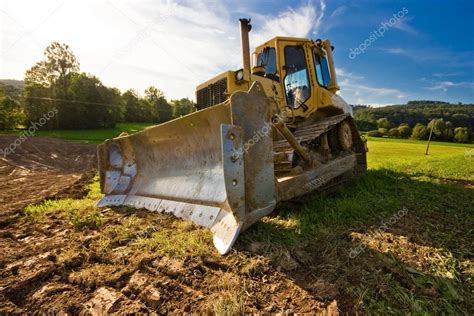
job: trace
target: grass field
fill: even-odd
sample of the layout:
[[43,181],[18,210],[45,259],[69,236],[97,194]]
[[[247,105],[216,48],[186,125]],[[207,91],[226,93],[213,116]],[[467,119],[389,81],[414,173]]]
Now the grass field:
[[462,144],[443,142],[432,142],[429,151],[429,155],[425,156],[427,141],[421,141],[380,138],[369,138],[370,146],[371,149],[369,155],[369,165],[371,169],[380,169],[384,168],[389,170],[398,171],[414,176],[421,176],[435,178],[460,179],[465,179],[474,180],[474,171],[472,162],[474,159],[474,144]]
[[[474,146],[435,142],[431,144],[429,156],[425,156],[426,142],[375,138],[369,138],[368,173],[364,178],[349,182],[335,192],[310,196],[280,206],[275,214],[262,220],[242,234],[231,257],[248,258],[252,256],[245,250],[250,249],[267,258],[294,280],[305,279],[301,284],[309,287],[322,283],[340,303],[345,311],[357,311],[369,314],[472,314],[474,310],[473,284],[474,204],[474,155],[468,155]],[[108,218],[93,206],[100,197],[96,178],[87,197],[81,200],[55,200],[28,207],[25,211],[25,218],[40,221],[49,215],[58,212],[78,229],[98,229],[102,234],[97,247],[104,251],[113,244],[123,245],[122,240],[131,240],[147,225],[146,220],[133,215],[118,225],[107,226]],[[200,228],[191,228],[180,222],[171,229],[162,229],[125,244],[127,251],[141,253],[154,252],[178,258],[206,255],[218,257],[212,246],[210,233]],[[38,135],[96,142],[119,134],[122,129],[132,132],[145,126],[137,124],[118,125],[115,130],[77,132],[73,131],[39,132]],[[133,214],[134,210],[118,208],[117,212]]]

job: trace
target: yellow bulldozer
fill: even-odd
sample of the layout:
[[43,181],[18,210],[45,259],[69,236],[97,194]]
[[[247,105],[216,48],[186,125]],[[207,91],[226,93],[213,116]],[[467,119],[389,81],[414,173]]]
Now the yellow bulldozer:
[[166,212],[208,228],[212,231],[214,245],[221,254],[229,252],[240,233],[274,210],[278,203],[332,187],[366,172],[366,144],[359,134],[352,117],[352,108],[337,94],[338,88],[332,53],[333,49],[329,41],[284,37],[276,37],[255,48],[252,67],[249,46],[250,19],[240,19],[243,65],[243,69],[225,72],[198,86],[196,92],[196,112],[130,135],[124,135],[105,141],[98,149],[101,190],[106,195],[97,205],[102,206],[126,205],[161,212]]

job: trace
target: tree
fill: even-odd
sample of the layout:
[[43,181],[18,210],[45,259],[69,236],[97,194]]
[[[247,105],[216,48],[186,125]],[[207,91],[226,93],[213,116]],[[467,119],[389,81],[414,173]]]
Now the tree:
[[378,128],[378,131],[381,136],[384,136],[388,134],[388,129],[386,128]]
[[367,136],[372,137],[380,137],[382,136],[379,132],[378,130],[372,130],[367,132]]
[[172,100],[171,102],[174,108],[174,112],[173,117],[176,118],[186,115],[192,112],[194,108],[194,102],[190,100],[187,98],[183,98],[179,100]]
[[[394,126],[398,126],[402,123],[406,123],[412,127],[419,123],[426,125],[434,118],[443,119],[444,122],[452,121],[453,127],[465,127],[474,126],[474,106],[471,104],[450,104],[445,102],[435,101],[411,101],[407,104],[381,107],[354,107],[354,117],[357,127],[361,130],[370,130],[378,128],[366,126],[371,122],[375,122],[381,118],[385,118]],[[449,139],[450,132],[446,131],[447,134],[444,137]]]
[[377,124],[375,121],[357,120],[355,122],[358,130],[363,131],[368,131],[373,130],[377,128]]
[[172,107],[168,103],[162,91],[153,86],[149,86],[145,91],[145,99],[150,105],[152,109],[152,117],[151,117],[154,121],[163,122],[169,121],[173,115],[173,111]]
[[64,129],[75,128],[94,128],[113,127],[117,121],[121,120],[123,114],[123,110],[120,105],[120,92],[116,89],[112,89],[104,86],[98,78],[84,73],[73,74],[70,79],[69,88],[67,92],[69,99],[61,102],[61,106],[59,109],[59,127]]
[[[39,61],[25,72],[25,89],[24,93],[25,99],[25,106],[27,114],[27,122],[31,122],[39,120],[44,113],[56,109],[60,110],[65,103],[59,100],[68,99],[68,93],[71,76],[79,71],[79,64],[76,58],[70,49],[68,45],[56,42],[52,42],[44,51],[45,60]],[[58,119],[53,119],[47,123],[47,127],[51,128],[58,127]]]
[[63,44],[56,42],[54,42],[47,46],[44,52],[46,59],[37,63],[28,70],[25,75],[25,85],[32,84],[42,86],[47,88],[51,87],[56,83],[59,89],[54,92],[66,92],[68,75],[72,73],[77,73],[79,70],[79,64],[75,56],[67,44]]
[[417,140],[422,140],[427,139],[428,135],[428,133],[425,125],[421,124],[422,123],[417,123],[413,129],[412,133],[411,138]]
[[451,119],[450,119],[454,126],[462,127],[463,126],[468,126],[470,123],[472,119],[469,114],[465,113],[456,113],[451,116]]
[[394,127],[396,128],[391,128],[388,132],[388,136],[394,137],[398,137],[400,136],[398,128]]
[[449,121],[448,121],[444,124],[446,124],[446,128],[444,136],[444,140],[448,141],[452,141],[454,136],[454,128],[453,124]]
[[381,128],[390,129],[392,125],[388,119],[386,118],[381,118],[377,120],[377,124],[378,128]]
[[428,131],[430,132],[433,127],[433,138],[436,139],[440,140],[445,139],[446,131],[447,128],[445,122],[441,119],[435,119],[431,120],[427,127]]
[[70,78],[69,74],[76,73],[79,71],[79,64],[75,56],[67,44],[62,44],[57,42],[53,42],[45,50],[47,73],[51,81],[55,83],[55,89],[54,93],[56,98],[66,97]]
[[409,138],[412,132],[412,131],[410,127],[407,123],[402,123],[398,128],[398,132],[400,137],[405,138]]
[[26,71],[24,81],[26,86],[37,86],[46,88],[50,88],[52,86],[53,82],[51,77],[48,73],[47,65],[46,61],[40,61],[34,65]]
[[20,104],[9,96],[5,96],[2,90],[0,90],[0,130],[13,129],[19,124],[23,122],[24,118],[24,113]]
[[46,57],[46,62],[47,68],[54,81],[66,77],[69,73],[78,72],[79,70],[79,63],[67,44],[57,43],[59,42],[53,42],[46,48],[44,54]]
[[[38,122],[45,113],[52,111],[55,106],[55,102],[52,100],[50,90],[49,88],[46,88],[37,84],[27,84],[24,88],[24,107],[26,118],[26,123],[29,127],[32,123]],[[47,121],[44,125],[41,125],[41,129],[49,129],[58,128],[57,120],[53,118]]]
[[167,103],[167,102],[162,91],[153,86],[149,86],[144,92],[144,105],[147,118],[149,122],[159,122],[162,114],[160,110],[161,103]]
[[465,127],[459,127],[454,130],[454,141],[456,142],[463,143],[467,143],[469,140],[469,133],[467,128]]
[[124,117],[124,122],[141,122],[142,120],[141,112],[142,108],[140,102],[138,94],[135,90],[129,88],[122,96],[122,102],[125,110]]

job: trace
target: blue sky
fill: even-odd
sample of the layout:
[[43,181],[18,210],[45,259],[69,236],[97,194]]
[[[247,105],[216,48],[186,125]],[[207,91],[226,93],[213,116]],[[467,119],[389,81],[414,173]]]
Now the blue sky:
[[[312,29],[310,37],[330,38],[336,48],[334,54],[339,74],[338,78],[341,85],[341,94],[352,103],[392,104],[417,99],[440,100],[452,102],[474,102],[474,1],[342,1],[308,2],[316,8],[317,17],[323,14],[322,23]],[[359,47],[372,33],[380,28],[382,23],[387,22],[401,10],[403,16],[395,25],[388,28],[382,37],[378,37],[364,52],[351,59],[349,55],[352,49]],[[275,6],[272,0],[259,1],[257,12],[263,14],[269,11],[281,11],[288,7],[296,8],[303,3],[299,1],[286,2]]]
[[[168,98],[194,97],[194,86],[224,70],[239,68],[241,60],[237,18],[251,16],[253,27],[251,37],[252,47],[270,38],[279,35],[330,39],[335,47],[334,54],[342,96],[350,103],[379,105],[404,103],[409,100],[427,99],[454,102],[474,103],[474,1],[331,1],[327,0],[297,1],[228,1],[206,0],[202,1],[112,0],[47,0],[43,1],[3,0],[0,4],[0,78],[21,79],[25,71],[41,58],[43,49],[52,41],[61,41],[69,44],[81,63],[81,70],[97,75],[105,84],[118,87],[123,91],[132,87],[141,93],[148,85],[154,85],[163,90]],[[373,35],[386,22],[383,37]],[[359,47],[359,55],[349,53]]]

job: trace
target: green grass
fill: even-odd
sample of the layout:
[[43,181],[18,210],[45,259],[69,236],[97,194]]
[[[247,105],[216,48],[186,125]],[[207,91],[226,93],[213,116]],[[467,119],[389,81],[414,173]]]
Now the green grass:
[[197,256],[201,256],[212,253],[214,249],[210,249],[209,244],[212,235],[208,230],[198,229],[193,223],[182,221],[174,222],[152,233],[151,236],[144,238],[138,238],[132,247],[139,251],[171,256],[174,258],[184,258],[189,255]]
[[[146,211],[139,212],[135,209],[125,206],[114,208],[114,212],[103,212],[95,205],[104,196],[100,191],[99,179],[97,175],[90,185],[88,195],[81,199],[69,199],[47,200],[39,204],[27,206],[23,211],[23,219],[38,222],[46,220],[51,216],[69,221],[77,230],[92,229],[101,231],[100,236],[94,245],[98,252],[106,254],[116,247],[129,246],[136,252],[143,254],[165,255],[182,258],[190,255],[195,256],[209,254],[214,251],[209,245],[209,241],[212,237],[211,233],[190,222],[182,221],[176,221],[169,215],[158,214]],[[116,219],[122,217],[126,218],[117,224]],[[160,230],[153,229],[157,225],[163,226]],[[111,225],[105,225],[111,220]]]
[[[474,144],[459,144],[443,142],[432,142],[429,150],[429,154],[425,155],[427,141],[404,140],[377,138],[369,138],[369,145],[368,164],[370,169],[386,169],[406,173],[404,174],[423,176],[435,178],[461,179],[474,180]],[[472,159],[470,153],[472,149]]]
[[[280,206],[278,215],[264,218],[240,237],[239,246],[245,248],[256,242],[265,244],[265,252],[278,265],[282,253],[292,253],[302,248],[307,252],[316,254],[313,258],[317,263],[314,269],[330,282],[340,283],[350,279],[343,287],[345,294],[357,298],[360,310],[368,314],[439,314],[444,313],[469,314],[473,307],[472,285],[473,277],[469,269],[474,231],[474,190],[465,186],[463,180],[472,181],[474,177],[474,158],[466,159],[464,155],[472,146],[436,142],[431,144],[429,156],[425,156],[426,142],[369,138],[368,173],[361,179],[352,181],[333,193],[306,197],[301,205],[287,204]],[[405,208],[407,213],[392,224],[384,226],[396,213]],[[349,255],[355,249],[363,249],[353,258]]]
[[[365,136],[373,143],[378,142],[388,143],[407,144],[423,144],[426,151],[427,140],[423,140],[403,139],[396,138],[380,137],[369,137]],[[462,147],[474,148],[474,144],[465,143],[447,142],[436,141],[432,141],[430,147],[434,144],[436,145],[437,144],[445,146]],[[424,150],[423,153],[425,152]]]
[[[122,132],[126,132],[130,134],[140,131],[149,126],[155,125],[152,123],[118,123],[114,128],[104,129],[96,129],[74,130],[63,130],[41,131],[37,131],[35,134],[36,137],[44,137],[59,138],[63,139],[79,141],[96,143],[100,143],[107,139],[113,138],[119,136]],[[16,134],[21,132],[15,131],[1,131],[0,133],[12,134]]]
[[97,202],[102,196],[98,180],[98,176],[96,176],[94,182],[89,185],[89,192],[85,198],[81,199],[69,199],[47,200],[40,204],[27,206],[24,210],[25,219],[35,221],[40,221],[49,215],[55,214],[54,215],[68,220],[78,229],[88,228],[93,229],[98,229],[106,222],[106,218],[101,213],[99,209],[95,206]]

